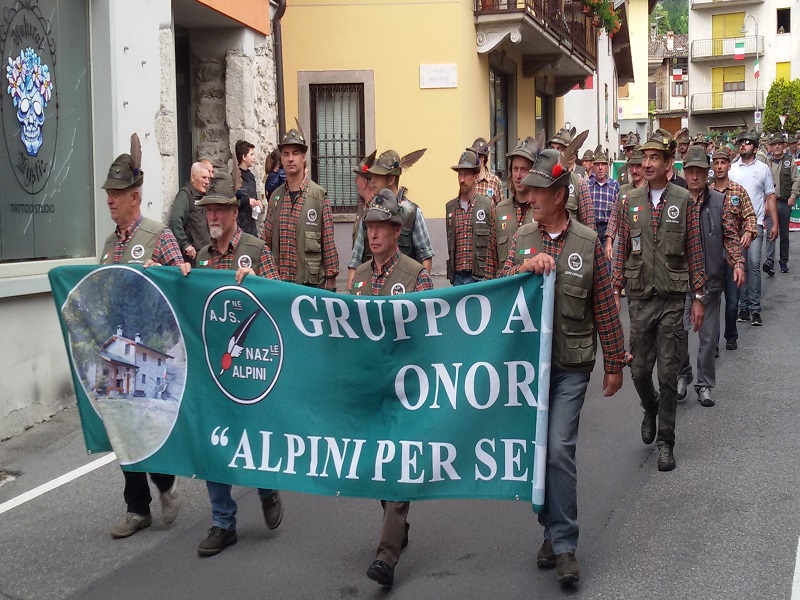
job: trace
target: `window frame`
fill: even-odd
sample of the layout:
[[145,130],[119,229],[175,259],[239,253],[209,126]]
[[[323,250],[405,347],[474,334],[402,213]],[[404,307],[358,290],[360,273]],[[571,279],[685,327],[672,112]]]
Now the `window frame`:
[[[325,70],[323,71],[298,71],[298,120],[305,131],[311,132],[311,85],[363,84],[364,92],[363,116],[364,124],[363,134],[365,153],[369,153],[376,148],[375,105],[375,87],[373,70]],[[342,214],[354,215],[357,207],[353,206],[351,211]],[[310,167],[312,159],[309,155],[308,162]]]

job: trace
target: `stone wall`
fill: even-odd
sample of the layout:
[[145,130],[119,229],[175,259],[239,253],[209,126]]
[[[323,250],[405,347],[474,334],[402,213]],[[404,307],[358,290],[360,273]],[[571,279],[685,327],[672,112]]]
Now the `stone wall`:
[[162,214],[166,223],[169,219],[169,212],[179,185],[177,153],[177,119],[176,115],[177,101],[175,77],[175,51],[174,34],[170,26],[159,30],[160,58],[160,94],[159,109],[155,119],[154,126],[157,145],[162,159]]
[[[277,116],[274,57],[271,37],[267,38],[265,43],[256,45],[252,54],[239,50],[231,50],[227,52],[225,62],[226,67],[225,82],[225,119],[229,133],[230,152],[233,156],[236,141],[242,139],[255,144],[256,163],[253,170],[257,182],[263,182],[265,178],[265,160],[267,155],[277,144]],[[258,185],[259,192],[263,191],[263,186]]]
[[215,167],[227,169],[227,164],[232,155],[228,139],[228,129],[226,123],[226,68],[224,59],[212,57],[201,57],[195,59],[194,68],[195,76],[195,95],[197,106],[194,125],[198,128],[198,140],[197,157],[210,160]]

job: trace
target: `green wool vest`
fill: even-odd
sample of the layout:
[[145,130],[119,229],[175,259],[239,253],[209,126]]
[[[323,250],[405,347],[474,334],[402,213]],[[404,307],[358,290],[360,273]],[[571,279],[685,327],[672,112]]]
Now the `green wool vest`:
[[778,180],[775,181],[777,198],[782,201],[787,201],[791,195],[792,181],[793,170],[797,168],[789,154],[785,154],[781,159],[780,168],[780,174]]
[[[423,265],[401,253],[398,261],[387,278],[379,295],[395,295],[414,292],[417,279],[423,269]],[[349,291],[353,295],[362,295],[369,296],[373,295],[371,282],[372,270],[372,260],[361,265],[356,269],[352,286]]]
[[[593,265],[597,233],[573,219],[556,263],[555,301],[553,323],[552,362],[562,370],[587,372],[593,369],[596,353],[596,341],[593,305]],[[542,251],[542,238],[537,223],[523,225],[517,232],[517,249],[513,261],[518,264]]]
[[[507,258],[510,248],[510,244],[519,227],[516,212],[516,207],[512,198],[500,202],[495,208],[495,226],[497,245],[499,267],[501,269]],[[528,208],[523,219],[523,224],[529,223],[533,222],[532,210]]]
[[[250,268],[257,272],[261,254],[265,245],[265,241],[242,231],[240,239],[234,254],[234,264],[233,269],[238,269],[239,267]],[[211,255],[210,251],[212,246],[209,244],[199,250],[196,258],[197,268],[212,268],[210,261]]]
[[[483,278],[487,276],[486,267],[491,224],[490,219],[492,201],[487,197],[479,194],[475,197],[471,215],[473,235],[472,250],[473,261],[471,270],[474,277]],[[456,247],[455,230],[455,211],[460,210],[459,199],[455,198],[446,204],[446,231],[449,255],[447,261],[447,276],[452,284],[455,279],[455,251]],[[490,274],[493,278],[495,273]]]
[[[163,224],[143,217],[132,238],[127,245],[120,264],[143,264],[151,258],[162,233],[166,226]],[[106,238],[99,264],[114,264],[114,249],[117,235],[113,233]]]
[[654,237],[650,212],[649,186],[642,186],[627,193],[628,212],[626,216],[630,230],[631,252],[625,264],[624,276],[627,281],[630,298],[645,299],[655,294],[673,298],[684,298],[689,288],[688,260],[685,252],[686,230],[686,214],[689,201],[689,192],[678,186],[668,183],[666,203],[661,207],[661,219]]
[[[325,190],[310,180],[302,194],[303,206],[297,223],[296,232],[297,259],[295,283],[317,287],[323,284],[326,276],[322,254],[323,207],[326,196]],[[285,196],[290,201],[285,183],[275,190],[270,201],[273,205],[272,211],[272,240],[266,240],[275,258],[276,265],[280,266],[280,226],[279,222],[281,207]]]

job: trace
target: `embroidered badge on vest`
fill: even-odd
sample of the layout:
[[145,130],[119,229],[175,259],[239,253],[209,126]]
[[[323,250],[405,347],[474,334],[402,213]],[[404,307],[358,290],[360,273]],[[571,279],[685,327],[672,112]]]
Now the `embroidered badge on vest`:
[[246,255],[244,255],[239,257],[238,262],[238,266],[241,268],[245,268],[245,269],[253,267],[252,266],[252,261],[250,257]]
[[391,291],[391,295],[397,295],[404,294],[406,291],[405,286],[401,283],[397,283],[392,286]]
[[131,248],[131,257],[137,260],[141,259],[144,255],[145,251],[144,246],[140,244],[137,244]]
[[526,248],[528,249],[523,249],[519,250],[518,254],[525,256],[531,255],[536,252],[536,248]]
[[486,215],[485,210],[481,209],[476,212],[476,216],[477,220],[482,222],[486,220]]
[[582,257],[577,253],[572,253],[568,258],[568,266],[574,271],[579,271],[582,267]]
[[308,222],[315,223],[317,219],[317,213],[315,209],[312,208],[308,210],[307,215]]
[[667,215],[670,219],[676,219],[679,217],[680,211],[678,207],[674,205],[673,205],[669,207],[668,206]]

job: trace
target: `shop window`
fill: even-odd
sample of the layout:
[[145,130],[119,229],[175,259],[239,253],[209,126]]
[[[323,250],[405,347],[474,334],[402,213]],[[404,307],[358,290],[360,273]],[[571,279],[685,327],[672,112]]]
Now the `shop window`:
[[312,179],[326,189],[334,212],[352,212],[356,209],[358,198],[356,186],[351,170],[365,155],[365,138],[364,83],[352,83],[350,84],[315,84],[309,86],[311,122],[311,167]]
[[496,139],[494,146],[491,150],[489,168],[504,182],[507,175],[507,162],[506,155],[509,151],[509,143],[514,144],[515,140],[509,140],[509,125],[510,103],[513,87],[512,83],[513,77],[505,71],[497,68],[490,68],[489,77],[490,123],[490,136]]
[[4,9],[0,15],[0,59],[9,69],[2,69],[3,79],[0,86],[0,130],[3,136],[0,152],[0,264],[94,256],[94,200],[91,191],[94,187],[92,161],[90,79],[87,69],[89,50],[88,2],[84,0],[40,0],[36,3],[24,2],[3,2]]

